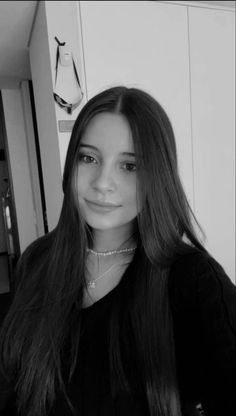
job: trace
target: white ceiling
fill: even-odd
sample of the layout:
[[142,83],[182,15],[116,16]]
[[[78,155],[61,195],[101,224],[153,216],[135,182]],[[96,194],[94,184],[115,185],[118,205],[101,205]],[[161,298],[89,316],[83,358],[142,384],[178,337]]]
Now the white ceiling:
[[10,86],[18,80],[31,78],[30,72],[29,57],[27,46],[30,34],[37,1],[0,1],[0,88]]
[[218,6],[226,8],[228,7],[235,8],[236,6],[236,1],[207,1],[203,0],[193,1],[177,1],[172,0],[168,1],[164,1],[162,2],[173,3],[182,3],[182,4],[186,3],[190,5],[194,5],[194,3],[200,7],[202,4],[207,5],[213,6]]
[[[0,1],[0,88],[8,88],[14,86],[19,80],[31,78],[29,61],[28,44],[36,8],[38,2],[30,0],[31,1]],[[227,6],[235,7],[235,1],[194,1],[185,3],[204,3],[226,7]]]
[[223,7],[231,7],[235,8],[235,5],[236,1],[192,1],[192,3],[205,3],[211,5],[215,5]]

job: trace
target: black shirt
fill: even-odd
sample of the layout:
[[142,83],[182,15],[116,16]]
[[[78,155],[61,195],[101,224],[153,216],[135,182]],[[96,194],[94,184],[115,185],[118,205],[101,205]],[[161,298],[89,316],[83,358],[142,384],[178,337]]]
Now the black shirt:
[[[169,296],[173,319],[176,356],[177,373],[183,416],[205,415],[210,416],[236,416],[236,288],[219,264],[207,254],[198,252],[180,256],[172,266],[169,278]],[[145,395],[138,392],[132,396],[122,393],[114,403],[110,393],[107,334],[110,312],[114,299],[123,287],[122,282],[129,277],[129,267],[117,286],[97,302],[81,311],[82,318],[81,325],[82,338],[80,343],[77,367],[70,384],[67,385],[67,392],[79,416],[149,416]],[[0,401],[0,416],[16,416],[14,391],[9,391]],[[49,416],[68,416],[72,415],[62,394],[58,393],[57,399]],[[7,311],[10,295],[1,295],[2,301],[2,318]],[[206,413],[197,410],[199,402]]]

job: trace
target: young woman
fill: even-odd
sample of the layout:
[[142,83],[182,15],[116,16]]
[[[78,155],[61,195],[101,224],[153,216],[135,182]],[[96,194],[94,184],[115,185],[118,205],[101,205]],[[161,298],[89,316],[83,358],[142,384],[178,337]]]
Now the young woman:
[[64,200],[58,225],[53,231],[31,244],[22,255],[16,271],[15,288],[1,331],[1,383],[0,414],[32,416],[60,415],[99,416],[197,416],[232,416],[236,414],[236,288],[222,268],[203,247],[194,231],[193,216],[179,178],[174,134],[168,117],[160,105],[146,92],[133,88],[115,87],[102,92],[87,102],[75,122],[65,164],[63,180]]

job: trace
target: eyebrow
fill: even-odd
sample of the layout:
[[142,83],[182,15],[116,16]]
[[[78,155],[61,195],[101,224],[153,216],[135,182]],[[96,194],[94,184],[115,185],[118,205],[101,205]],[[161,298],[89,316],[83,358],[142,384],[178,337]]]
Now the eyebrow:
[[[94,150],[99,151],[99,149],[95,146],[87,144],[85,144],[81,143],[80,145],[80,149],[81,148],[85,147],[90,148]],[[121,152],[120,154],[122,155],[131,156],[135,157],[135,153],[131,152]]]

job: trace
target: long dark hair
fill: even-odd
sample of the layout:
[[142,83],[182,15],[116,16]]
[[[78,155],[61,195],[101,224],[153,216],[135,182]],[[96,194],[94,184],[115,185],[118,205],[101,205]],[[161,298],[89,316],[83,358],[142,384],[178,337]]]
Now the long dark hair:
[[[194,217],[182,187],[178,172],[175,138],[170,121],[160,104],[145,91],[121,86],[108,89],[91,98],[81,111],[74,125],[65,163],[63,182],[64,199],[59,222],[55,229],[29,246],[23,254],[17,266],[15,296],[1,331],[0,348],[1,368],[10,384],[13,379],[18,401],[18,410],[28,416],[44,416],[55,400],[57,389],[62,389],[73,413],[73,408],[67,395],[65,386],[71,379],[76,365],[80,338],[80,313],[85,285],[86,248],[92,244],[92,231],[83,219],[79,209],[76,182],[80,141],[90,120],[99,113],[107,112],[124,115],[130,125],[137,159],[138,193],[142,200],[142,208],[137,217],[137,249],[131,265],[133,271],[130,278],[125,281],[126,288],[115,299],[110,320],[110,342],[109,353],[112,395],[114,399],[120,388],[132,392],[132,384],[126,374],[123,357],[132,348],[131,355],[135,357],[133,364],[139,373],[140,386],[147,400],[150,415],[173,416],[181,415],[176,376],[172,318],[168,298],[168,275],[172,263],[177,256],[193,247],[204,251],[192,225]],[[62,367],[62,355],[66,345],[70,345],[69,352],[69,371],[66,376]]]

